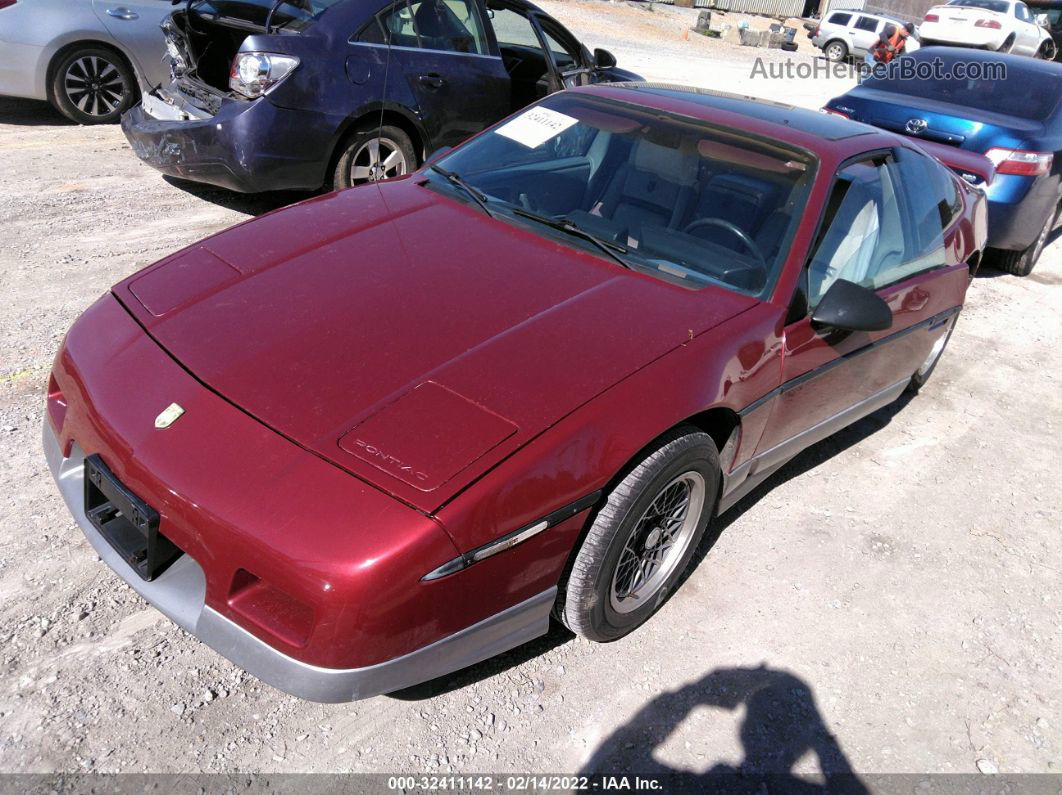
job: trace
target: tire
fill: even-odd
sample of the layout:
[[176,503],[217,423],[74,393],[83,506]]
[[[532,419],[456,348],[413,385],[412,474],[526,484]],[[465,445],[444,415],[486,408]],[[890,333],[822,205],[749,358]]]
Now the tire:
[[957,322],[957,318],[952,321],[946,333],[936,341],[925,361],[912,376],[905,390],[906,394],[916,395],[932,375],[948,343]]
[[1014,39],[1013,35],[1007,37],[997,50],[997,52],[1007,54],[1005,53],[1010,53],[1013,47],[1015,39]]
[[387,125],[382,126],[366,123],[355,128],[341,144],[332,180],[333,189],[339,190],[404,175],[417,169],[417,160],[412,141],[404,131],[396,127]]
[[1043,60],[1051,61],[1055,60],[1057,53],[1057,47],[1055,43],[1052,39],[1048,39],[1043,41],[1036,54],[1036,57]]
[[790,42],[786,41],[788,42],[783,42],[780,46],[781,50],[789,52],[794,52],[798,50],[798,46],[796,42]]
[[1016,276],[1023,277],[1031,273],[1042,253],[1048,238],[1055,225],[1059,215],[1059,210],[1057,206],[1049,215],[1036,240],[1028,248],[1019,251],[1001,250],[992,250],[993,256],[990,264],[999,269]]
[[[665,601],[683,575],[715,510],[720,484],[720,469],[717,450],[710,436],[689,426],[673,430],[656,441],[654,447],[614,488],[593,521],[575,557],[554,613],[572,631],[594,642],[607,642],[619,639],[644,623]],[[671,516],[667,524],[657,524],[660,509]],[[676,513],[684,503],[684,513]]]
[[124,57],[113,50],[101,47],[82,46],[68,52],[55,63],[51,84],[51,99],[56,109],[70,120],[82,125],[115,123],[137,101],[139,93],[135,75]]
[[843,41],[834,39],[828,42],[823,46],[823,52],[827,60],[834,62],[842,62],[848,57],[849,51],[848,47]]

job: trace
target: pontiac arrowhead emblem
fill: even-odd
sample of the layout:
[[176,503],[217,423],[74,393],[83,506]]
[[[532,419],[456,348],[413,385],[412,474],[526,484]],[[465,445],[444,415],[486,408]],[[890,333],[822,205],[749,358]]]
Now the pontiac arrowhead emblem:
[[157,429],[165,429],[169,427],[186,412],[178,403],[170,403],[156,418],[154,424]]

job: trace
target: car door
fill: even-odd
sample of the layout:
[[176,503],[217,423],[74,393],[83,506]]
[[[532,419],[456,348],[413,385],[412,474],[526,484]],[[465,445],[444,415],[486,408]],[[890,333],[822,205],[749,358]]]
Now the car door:
[[853,55],[861,58],[865,56],[870,47],[878,40],[884,21],[874,17],[862,15],[857,15],[849,27]]
[[490,23],[500,53],[511,82],[511,111],[518,110],[556,90],[559,84],[537,26],[532,21],[528,11],[524,6],[502,0],[488,0],[487,6]]
[[[961,212],[961,199],[950,174],[937,162],[913,150],[904,148],[862,157],[843,166],[837,173],[821,226],[805,269],[784,334],[782,383],[771,417],[758,446],[759,469],[776,463],[898,397],[954,321],[969,279],[965,263],[949,263],[944,233]],[[894,313],[891,328],[876,332],[847,332],[821,327],[811,319],[815,309],[831,285],[840,278],[874,289]]]
[[[477,0],[401,0],[378,14],[375,26],[370,25],[359,34],[357,43],[390,46],[391,69],[400,74],[415,102],[424,128],[430,140],[429,150],[444,146],[453,146],[505,116],[509,108],[510,81],[499,55],[491,50],[481,9]],[[397,101],[405,92],[388,85],[386,91],[389,101]]]
[[160,24],[175,8],[169,0],[92,0],[93,11],[109,33],[131,57],[144,87],[151,88],[166,80],[169,75],[169,59]]
[[535,13],[533,19],[539,31],[549,63],[552,80],[551,87],[553,91],[589,84],[596,81],[592,65],[586,61],[582,45],[577,41],[573,35],[554,20]]

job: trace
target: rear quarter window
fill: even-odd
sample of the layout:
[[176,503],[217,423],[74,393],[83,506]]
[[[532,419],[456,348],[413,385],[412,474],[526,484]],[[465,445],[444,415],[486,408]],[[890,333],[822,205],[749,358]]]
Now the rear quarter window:
[[851,21],[853,15],[846,13],[833,13],[827,21],[832,24],[847,26]]

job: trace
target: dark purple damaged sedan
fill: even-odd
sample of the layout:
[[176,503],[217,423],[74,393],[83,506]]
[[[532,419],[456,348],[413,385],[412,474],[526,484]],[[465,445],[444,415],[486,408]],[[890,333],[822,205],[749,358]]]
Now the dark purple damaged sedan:
[[513,112],[553,92],[578,85],[640,79],[616,66],[616,59],[604,49],[591,52],[557,21],[523,0],[189,0],[162,23],[172,61],[173,82],[150,92],[123,119],[123,129],[139,158],[167,175],[245,192],[349,187],[413,172],[434,150],[454,145]]

